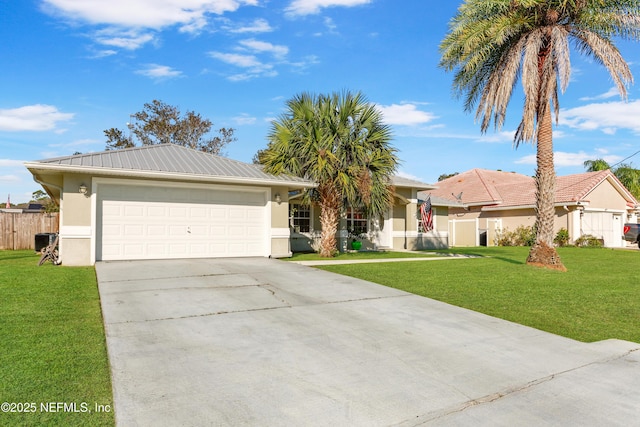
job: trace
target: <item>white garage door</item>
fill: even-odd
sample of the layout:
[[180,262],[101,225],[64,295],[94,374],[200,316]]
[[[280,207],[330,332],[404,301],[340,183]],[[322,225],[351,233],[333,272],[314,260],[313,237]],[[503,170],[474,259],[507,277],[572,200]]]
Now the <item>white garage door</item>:
[[251,256],[264,256],[266,252],[266,194],[264,190],[242,191],[229,189],[175,188],[149,186],[109,185],[100,185],[98,192],[98,234],[96,260],[155,259]]
[[606,212],[591,212],[585,211],[582,220],[582,233],[592,235],[598,238],[603,238],[605,247],[619,247],[623,245],[622,235],[623,235],[622,227],[623,227],[621,214]]

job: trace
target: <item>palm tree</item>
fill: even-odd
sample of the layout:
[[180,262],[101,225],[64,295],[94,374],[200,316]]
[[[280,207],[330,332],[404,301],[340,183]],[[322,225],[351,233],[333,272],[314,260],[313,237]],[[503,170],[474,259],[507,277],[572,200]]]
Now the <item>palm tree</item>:
[[634,168],[629,164],[624,163],[613,169],[604,159],[597,159],[593,160],[588,160],[583,163],[588,173],[589,172],[611,169],[613,173],[625,187],[636,199],[640,199],[640,170]]
[[587,172],[594,172],[599,171],[606,170],[611,168],[609,164],[603,159],[596,159],[594,160],[588,160],[583,163],[584,166]]
[[640,35],[640,0],[465,0],[450,24],[450,29],[440,45],[441,57],[440,66],[449,71],[455,71],[453,86],[458,96],[465,95],[465,109],[470,112],[477,103],[476,118],[481,122],[481,131],[485,133],[493,120],[495,128],[501,128],[504,122],[507,106],[517,82],[521,79],[525,95],[522,121],[515,132],[514,144],[537,141],[536,192],[536,241],[529,253],[527,263],[565,270],[553,246],[555,209],[554,205],[556,180],[553,156],[552,125],[552,107],[557,123],[559,112],[558,86],[564,92],[569,82],[570,74],[569,40],[573,42],[579,51],[605,66],[623,98],[627,98],[627,86],[633,79],[628,65],[613,43],[612,38],[638,39]]
[[337,250],[336,236],[342,211],[347,206],[360,208],[375,217],[389,209],[393,201],[393,190],[390,179],[397,166],[396,150],[390,146],[391,134],[390,128],[382,122],[382,113],[360,93],[353,94],[346,91],[340,94],[322,95],[317,96],[306,93],[299,94],[287,102],[287,112],[272,124],[267,148],[258,154],[258,159],[267,172],[277,174],[286,173],[316,181],[318,185],[314,192],[304,195],[309,200],[314,199],[320,204],[321,240],[321,256],[333,256]]

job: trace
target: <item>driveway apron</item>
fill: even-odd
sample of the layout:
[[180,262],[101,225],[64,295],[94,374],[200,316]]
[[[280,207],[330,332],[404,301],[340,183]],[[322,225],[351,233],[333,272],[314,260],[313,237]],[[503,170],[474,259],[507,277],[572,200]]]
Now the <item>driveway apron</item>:
[[116,421],[119,426],[310,426],[521,425],[640,425],[640,344],[616,340],[582,343],[394,289],[284,261],[262,258],[111,262],[96,264],[113,384]]

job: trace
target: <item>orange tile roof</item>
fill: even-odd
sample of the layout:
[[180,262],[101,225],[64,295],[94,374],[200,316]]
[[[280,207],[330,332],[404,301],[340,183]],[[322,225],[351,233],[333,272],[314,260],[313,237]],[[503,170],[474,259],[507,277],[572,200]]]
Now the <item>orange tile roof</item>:
[[[482,169],[472,169],[439,182],[435,184],[437,188],[428,192],[436,196],[451,200],[457,200],[466,205],[481,205],[489,208],[527,206],[535,206],[535,181],[533,177],[511,172],[493,171]],[[557,177],[556,186],[556,203],[574,203],[580,201],[588,201],[586,198],[591,191],[602,182],[607,179],[614,181],[622,190],[627,201],[634,204],[638,203],[620,182],[610,170],[605,170]]]

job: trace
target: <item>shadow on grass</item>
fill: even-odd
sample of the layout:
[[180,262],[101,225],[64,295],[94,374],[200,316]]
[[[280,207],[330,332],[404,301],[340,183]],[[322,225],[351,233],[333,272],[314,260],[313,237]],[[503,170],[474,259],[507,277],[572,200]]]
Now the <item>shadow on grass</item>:
[[[489,258],[498,260],[517,265],[526,265],[526,257],[521,260],[509,257],[502,255],[496,255],[489,252],[480,252],[471,250],[467,251],[463,251],[452,249],[445,252],[440,252],[453,255],[461,255],[477,257],[482,258]],[[424,251],[427,252],[433,253],[435,252],[429,251]]]

